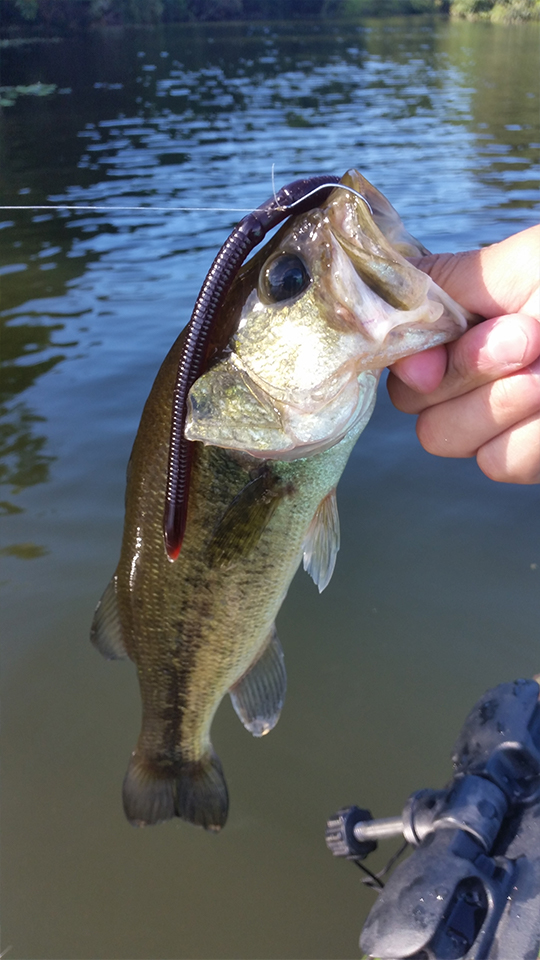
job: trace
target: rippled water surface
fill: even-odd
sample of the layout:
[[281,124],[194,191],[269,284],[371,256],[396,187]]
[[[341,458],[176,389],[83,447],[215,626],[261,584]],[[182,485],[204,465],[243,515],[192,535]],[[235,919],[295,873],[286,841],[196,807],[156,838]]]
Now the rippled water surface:
[[289,672],[288,701],[277,729],[259,742],[242,730],[227,701],[215,717],[213,739],[226,771],[231,797],[230,821],[218,838],[179,822],[137,832],[124,821],[119,793],[123,774],[138,731],[140,706],[134,668],[102,660],[87,640],[93,609],[116,563],[121,535],[125,467],[141,409],[160,361],[185,321],[215,252],[241,214],[225,208],[252,208],[270,196],[272,163],[278,185],[304,175],[358,167],[390,198],[414,233],[432,250],[458,250],[495,241],[535,222],[538,180],[537,28],[410,19],[359,23],[194,25],[151,31],[96,31],[87,38],[3,49],[3,85],[57,84],[47,97],[23,92],[2,116],[3,204],[147,205],[147,212],[1,212],[2,362],[0,440],[3,575],[2,686],[3,690],[2,945],[11,958],[354,958],[360,926],[374,899],[351,864],[334,862],[324,847],[324,819],[339,806],[356,801],[381,817],[397,813],[411,790],[443,784],[450,774],[449,750],[467,711],[486,687],[540,671],[540,509],[538,489],[496,485],[480,474],[474,462],[436,460],[418,448],[412,419],[395,412],[382,390],[373,420],[356,448],[338,491],[344,541],[333,581],[321,598],[303,573],[294,582],[278,621]]

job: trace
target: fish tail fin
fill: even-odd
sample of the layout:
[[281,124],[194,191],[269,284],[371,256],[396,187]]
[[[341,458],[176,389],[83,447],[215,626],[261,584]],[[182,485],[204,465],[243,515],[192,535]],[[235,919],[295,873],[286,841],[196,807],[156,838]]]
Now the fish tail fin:
[[228,810],[228,791],[219,758],[210,750],[198,761],[172,763],[166,766],[134,751],[123,783],[123,804],[127,819],[133,826],[144,826],[161,823],[176,816],[214,832],[219,831],[226,822]]
[[227,818],[229,801],[227,787],[220,760],[211,749],[200,761],[183,764],[180,776],[176,781],[176,815],[190,822],[215,832],[223,827]]

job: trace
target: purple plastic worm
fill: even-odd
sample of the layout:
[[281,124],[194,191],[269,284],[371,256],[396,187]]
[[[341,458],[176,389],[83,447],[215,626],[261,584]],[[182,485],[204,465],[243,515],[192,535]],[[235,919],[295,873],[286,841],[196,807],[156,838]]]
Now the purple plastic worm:
[[193,384],[204,371],[208,346],[218,313],[240,267],[254,247],[262,241],[270,229],[293,214],[306,212],[324,201],[340,178],[333,176],[318,176],[295,181],[281,188],[278,193],[240,221],[218,253],[204,281],[193,310],[178,368],[174,394],[164,520],[164,535],[167,554],[174,561],[180,553],[186,525],[193,442],[184,437],[188,394]]

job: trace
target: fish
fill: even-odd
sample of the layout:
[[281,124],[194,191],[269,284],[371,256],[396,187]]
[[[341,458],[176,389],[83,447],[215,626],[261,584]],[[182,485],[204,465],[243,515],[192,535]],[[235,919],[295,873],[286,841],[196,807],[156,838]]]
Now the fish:
[[155,824],[177,817],[215,832],[226,823],[229,801],[223,769],[211,743],[211,727],[217,708],[227,693],[240,720],[253,736],[264,737],[276,724],[285,701],[286,680],[284,656],[274,622],[300,562],[322,592],[332,577],[340,542],[336,487],[353,447],[372,414],[381,370],[400,358],[459,337],[475,319],[407,259],[429,252],[408,233],[392,204],[357,170],[350,170],[318,206],[289,217],[273,237],[240,268],[224,300],[203,370],[189,390],[184,433],[193,450],[185,532],[179,557],[172,562],[164,545],[163,524],[175,383],[187,335],[184,329],[165,358],[146,402],[128,466],[124,531],[119,564],[97,607],[91,630],[91,641],[107,659],[129,658],[136,664],[142,703],[141,730],[123,782],[123,806],[128,821],[137,827]]

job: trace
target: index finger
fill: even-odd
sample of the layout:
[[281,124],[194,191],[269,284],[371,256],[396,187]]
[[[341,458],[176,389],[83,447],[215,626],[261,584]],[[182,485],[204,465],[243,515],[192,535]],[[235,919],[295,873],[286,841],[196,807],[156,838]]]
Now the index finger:
[[538,291],[540,286],[540,224],[513,235],[502,241],[480,249],[452,254],[435,254],[413,259],[414,265],[425,272],[460,304],[475,313],[488,318],[520,312],[527,313],[540,320]]

